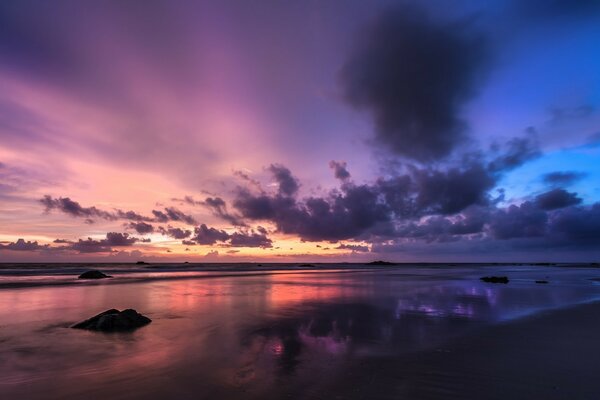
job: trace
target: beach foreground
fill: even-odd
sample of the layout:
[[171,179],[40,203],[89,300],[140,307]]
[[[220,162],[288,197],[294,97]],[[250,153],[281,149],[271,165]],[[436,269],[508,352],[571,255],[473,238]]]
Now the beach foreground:
[[[395,267],[339,266],[335,268],[296,269],[290,266],[256,271],[159,271],[152,274],[120,267],[108,268],[115,279],[86,283],[72,279],[71,271],[62,271],[58,285],[55,270],[41,270],[27,280],[13,270],[4,274],[0,298],[0,390],[8,398],[47,399],[109,398],[126,399],[158,398],[298,399],[342,398],[355,399],[566,399],[596,399],[600,393],[600,383],[594,376],[600,365],[600,346],[595,345],[600,332],[600,288],[594,279],[600,276],[600,270],[583,266],[401,266]],[[70,329],[71,325],[110,308],[134,308],[150,317],[153,323],[131,332],[107,333]],[[478,278],[489,275],[509,276],[509,284],[484,283]],[[548,284],[535,283],[543,278]]]

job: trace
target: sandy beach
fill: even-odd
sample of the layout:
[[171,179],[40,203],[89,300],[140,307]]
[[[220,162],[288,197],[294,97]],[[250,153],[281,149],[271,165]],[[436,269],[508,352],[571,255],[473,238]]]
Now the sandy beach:
[[415,353],[392,360],[383,358],[363,363],[358,367],[346,372],[346,378],[354,383],[350,386],[339,381],[327,388],[327,395],[316,394],[311,398],[326,398],[337,393],[341,398],[360,399],[374,398],[383,399],[543,399],[596,399],[600,390],[600,385],[595,372],[600,366],[600,348],[597,344],[597,337],[600,332],[600,303],[596,302],[566,309],[550,311],[491,327],[457,339],[431,350]]
[[[594,345],[600,329],[600,288],[595,280],[600,273],[593,267],[515,266],[399,266],[395,267],[343,266],[307,270],[292,265],[257,271],[158,271],[148,272],[125,266],[107,268],[115,278],[82,284],[70,270],[43,272],[24,280],[14,269],[2,276],[5,284],[20,282],[0,289],[0,390],[10,398],[45,399],[74,399],[100,397],[123,399],[173,398],[292,399],[346,398],[351,399],[498,399],[502,398],[529,399],[597,398],[600,386],[592,375],[600,365],[600,348]],[[110,308],[133,308],[153,319],[152,323],[132,332],[108,333],[69,329],[71,325]],[[508,284],[484,283],[480,276],[503,274],[511,278]],[[543,277],[549,284],[534,283]]]

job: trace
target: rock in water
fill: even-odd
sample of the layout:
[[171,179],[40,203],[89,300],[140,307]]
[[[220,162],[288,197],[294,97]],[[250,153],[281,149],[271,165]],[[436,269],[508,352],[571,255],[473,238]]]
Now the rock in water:
[[132,309],[128,309],[121,311],[114,309],[110,309],[89,319],[73,325],[71,328],[92,330],[108,332],[123,331],[129,331],[146,325],[150,323],[151,319],[143,315]]
[[83,273],[77,278],[82,279],[96,279],[111,278],[112,276],[107,275],[100,271],[96,270],[91,270]]
[[388,265],[393,266],[398,265],[397,263],[384,261],[380,260],[376,260],[378,261],[373,261],[366,264],[367,265],[386,266]]
[[510,280],[506,277],[491,276],[489,277],[485,277],[479,278],[483,281],[489,283],[500,283],[507,284],[509,281]]
[[540,284],[547,284],[550,283],[546,280],[536,280],[535,283]]

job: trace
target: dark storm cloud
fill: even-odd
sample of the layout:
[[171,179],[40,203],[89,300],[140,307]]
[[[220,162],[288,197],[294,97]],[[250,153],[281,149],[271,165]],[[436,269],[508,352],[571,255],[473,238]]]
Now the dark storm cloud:
[[546,210],[551,210],[563,208],[579,204],[582,202],[582,198],[577,197],[577,193],[572,193],[560,188],[557,188],[536,196],[535,201],[536,205],[541,209]]
[[545,235],[547,230],[548,215],[545,211],[540,209],[533,202],[525,202],[520,205],[512,205],[505,209],[497,210],[490,220],[490,231],[493,237],[497,239],[528,238],[531,237],[541,237]]
[[191,236],[192,232],[191,230],[187,230],[179,228],[176,228],[169,226],[166,228],[162,227],[159,227],[159,231],[165,236],[169,236],[175,239],[185,239]]
[[332,160],[329,164],[330,168],[334,170],[334,174],[335,178],[343,181],[350,178],[350,174],[347,169],[346,170],[347,165],[345,161],[340,162]]
[[448,155],[466,137],[467,125],[460,115],[462,106],[477,93],[477,84],[486,69],[489,51],[486,40],[466,23],[459,22],[450,24],[437,23],[422,12],[413,7],[402,7],[383,12],[366,32],[365,36],[341,69],[340,76],[345,98],[351,105],[371,112],[375,122],[377,139],[400,155],[421,161],[440,159]]
[[[309,241],[358,239],[363,240],[373,237],[415,236],[430,237],[440,234],[448,236],[463,235],[481,232],[499,199],[493,199],[490,194],[505,173],[537,157],[539,152],[535,137],[530,134],[522,138],[513,138],[503,145],[495,147],[487,159],[480,153],[464,155],[455,166],[443,165],[437,168],[406,165],[405,173],[385,178],[380,178],[373,183],[358,185],[344,178],[339,188],[322,195],[298,199],[296,190],[284,191],[280,189],[275,193],[240,188],[232,203],[243,219],[255,221],[263,220],[273,222],[280,233],[299,235],[301,239]],[[287,168],[279,165],[277,170],[271,170],[275,179],[294,182],[294,188],[298,188],[298,181]],[[429,219],[423,228],[415,228],[420,225],[419,219],[432,216],[453,217],[449,219]],[[332,168],[345,171],[345,164],[333,162]]]
[[272,174],[275,180],[278,184],[279,190],[280,195],[287,196],[293,196],[297,192],[299,188],[299,184],[297,179],[293,177],[289,169],[279,164],[272,164],[268,169]]
[[541,153],[535,132],[529,130],[527,135],[520,137],[515,137],[509,140],[504,146],[504,150],[492,160],[489,165],[489,169],[496,172],[503,172],[512,170],[542,155]]
[[488,200],[487,192],[495,186],[496,178],[480,164],[473,164],[463,169],[451,168],[446,171],[417,170],[414,174],[417,195],[415,202],[420,213],[433,214],[454,214],[461,211],[467,207],[476,204],[486,204]]
[[596,203],[588,207],[570,207],[559,210],[552,215],[549,228],[550,232],[554,235],[558,236],[563,243],[573,246],[600,245],[600,203]]
[[[275,224],[279,232],[299,235],[301,239],[311,241],[327,240],[332,241],[370,237],[370,235],[391,236],[399,234],[394,227],[405,220],[412,220],[431,215],[451,216],[462,212],[473,206],[488,207],[493,203],[489,193],[496,185],[504,169],[512,168],[530,158],[520,156],[510,157],[505,154],[522,153],[514,150],[529,147],[509,144],[504,153],[497,154],[495,160],[502,158],[494,167],[478,158],[464,161],[462,166],[450,167],[443,169],[409,167],[406,173],[385,179],[381,178],[372,184],[358,185],[345,181],[340,188],[320,197],[314,196],[302,199],[279,192],[272,194],[264,192],[254,193],[248,189],[240,188],[232,204],[246,220],[267,220]],[[481,229],[482,221],[480,216],[476,221],[471,210],[468,218],[462,215],[465,231]],[[459,230],[461,225],[450,224],[452,229]],[[296,181],[287,169],[290,177]]]
[[352,238],[364,233],[368,229],[374,227],[378,222],[389,222],[389,215],[387,207],[379,201],[377,192],[372,188],[366,185],[345,187],[341,193],[332,193],[328,198],[310,197],[301,202],[297,202],[294,198],[284,197],[279,194],[272,196],[265,194],[254,195],[248,191],[240,191],[233,204],[245,218],[252,220],[269,220],[275,223],[279,231],[283,233],[297,234],[304,240],[314,241],[323,240],[336,240]]
[[16,241],[17,242],[0,243],[0,250],[23,251],[28,251],[45,250],[50,247],[47,245],[41,245],[36,241],[26,241],[21,238]]
[[154,232],[154,226],[150,224],[143,222],[130,222],[128,225],[129,228],[134,229],[137,233],[142,234],[146,234]]
[[469,208],[460,214],[456,215],[451,218],[439,215],[432,216],[425,219],[401,225],[396,230],[394,237],[401,238],[420,239],[429,242],[445,242],[459,240],[461,236],[466,235],[479,234],[483,232],[485,227],[489,220],[490,213],[489,208],[474,206]]
[[551,186],[569,186],[575,183],[584,178],[587,174],[582,172],[570,171],[556,171],[549,173],[545,174],[542,178],[545,183]]

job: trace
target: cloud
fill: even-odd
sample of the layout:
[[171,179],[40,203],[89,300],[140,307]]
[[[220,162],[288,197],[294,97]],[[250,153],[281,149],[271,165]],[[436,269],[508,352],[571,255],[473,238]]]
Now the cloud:
[[[117,209],[113,212],[111,212],[99,209],[94,206],[90,207],[83,207],[77,202],[66,197],[53,198],[46,194],[40,201],[45,207],[45,211],[57,210],[74,217],[86,218],[86,222],[93,223],[93,218],[99,218],[111,221],[121,219],[139,222],[167,222],[172,221],[185,223],[189,225],[195,225],[197,223],[193,216],[187,214],[173,207],[165,207],[164,211],[156,210],[152,210],[153,217],[147,217],[133,211],[125,211]],[[137,230],[136,225],[143,228],[148,226],[149,224],[130,224],[132,228]]]
[[486,40],[466,22],[437,23],[416,8],[406,6],[384,11],[363,34],[363,38],[340,70],[340,79],[345,99],[353,106],[371,112],[375,122],[377,139],[397,154],[420,161],[436,160],[449,155],[466,137],[467,125],[460,115],[463,105],[476,94],[477,84],[484,73],[489,60],[489,50]]
[[546,212],[540,209],[531,202],[525,202],[520,205],[512,205],[503,210],[497,210],[490,221],[490,230],[493,237],[497,239],[526,238],[524,237],[542,237],[546,233],[548,217]]
[[311,241],[348,239],[359,235],[379,222],[385,222],[389,220],[389,214],[385,205],[379,202],[377,192],[367,185],[345,187],[342,193],[331,193],[328,198],[310,197],[299,203],[294,198],[284,197],[279,194],[272,196],[264,194],[254,195],[247,191],[240,191],[233,205],[239,210],[243,217],[253,220],[269,220],[275,223],[279,232],[299,235],[301,239]]
[[211,227],[211,229],[204,224],[202,224],[194,229],[194,234],[192,239],[195,243],[203,245],[212,245],[218,242],[223,242],[228,241],[230,237],[228,233],[223,230],[219,230]]
[[124,233],[110,232],[106,234],[106,238],[103,242],[110,246],[128,246],[132,245],[140,239],[133,237],[129,236],[129,233]]
[[194,234],[190,241],[186,241],[182,244],[190,244],[192,243],[204,245],[213,245],[219,242],[224,246],[229,247],[255,247],[268,248],[272,247],[272,240],[267,237],[267,233],[265,229],[261,227],[257,227],[257,231],[249,230],[238,231],[230,234],[223,230],[221,230],[201,224],[201,225],[195,228]]
[[26,241],[21,238],[15,242],[11,242],[4,244],[0,243],[0,250],[23,251],[30,251],[45,250],[49,249],[49,245],[41,245],[36,241]]
[[543,182],[551,186],[569,186],[575,183],[584,178],[587,174],[582,172],[570,171],[556,171],[549,173],[545,174],[542,178]]
[[146,234],[154,232],[154,226],[150,224],[143,222],[130,222],[128,225],[129,228],[134,229],[137,233],[142,234]]
[[133,211],[126,211],[118,210],[118,208],[115,212],[115,218],[128,220],[135,221],[139,221],[152,222],[155,220],[149,217],[143,216]]
[[114,251],[112,247],[126,247],[131,246],[138,242],[143,242],[145,241],[138,238],[130,236],[128,233],[108,232],[105,239],[96,240],[88,237],[88,238],[84,240],[80,239],[76,242],[67,242],[69,246],[64,246],[53,248],[57,250],[71,250],[80,253],[110,253]]
[[533,130],[529,129],[526,136],[520,137],[515,137],[509,140],[504,146],[503,151],[492,160],[489,165],[489,170],[496,172],[503,172],[512,170],[542,155],[541,153],[535,132]]
[[334,170],[334,174],[335,178],[344,181],[350,178],[351,174],[347,171],[346,166],[347,166],[346,162],[342,161],[340,162],[332,160],[329,164],[329,167]]
[[556,188],[544,193],[539,195],[535,197],[535,202],[538,207],[544,210],[551,210],[558,209],[580,204],[583,200],[581,198],[577,197],[577,193],[572,193],[560,188]]
[[79,253],[105,253],[113,251],[111,247],[106,244],[105,240],[95,240],[91,238],[88,238],[85,240],[80,239],[76,242],[71,243],[65,250],[71,250],[75,251]]
[[414,170],[413,174],[415,197],[416,214],[441,214],[445,215],[454,214],[474,204],[485,205],[488,201],[488,191],[496,185],[496,177],[489,172],[484,166],[478,163],[474,163],[464,168],[451,168],[445,171],[424,169],[420,170]]
[[68,197],[61,197],[55,199],[48,195],[45,195],[42,199],[38,200],[45,206],[45,211],[48,212],[55,209],[72,216],[75,217],[91,218],[96,217],[109,220],[114,220],[117,218],[114,214],[98,209],[95,207],[83,207],[77,202],[72,200]]
[[204,201],[200,203],[210,209],[214,215],[230,223],[234,226],[245,226],[245,223],[241,220],[239,216],[228,213],[226,202],[222,198],[218,197],[207,197]]
[[164,212],[159,210],[152,210],[153,216],[154,214],[156,222],[169,222],[167,221],[181,222],[185,223],[189,225],[193,225],[197,224],[196,220],[190,215],[188,215],[177,209],[173,207],[164,207]]
[[249,247],[272,248],[272,240],[267,237],[265,233],[247,232],[234,232],[230,237],[229,246],[234,247]]
[[169,236],[175,239],[185,239],[191,236],[192,232],[191,230],[182,229],[180,228],[176,228],[169,226],[166,228],[162,227],[159,227],[159,231],[165,236]]
[[[275,194],[264,192],[254,193],[247,188],[240,188],[232,204],[244,219],[255,221],[265,220],[275,224],[280,233],[299,235],[302,240],[313,241],[327,240],[332,241],[378,236],[394,235],[395,227],[401,220],[412,220],[431,215],[454,215],[474,206],[489,206],[492,202],[489,193],[496,185],[504,171],[528,160],[521,150],[530,146],[518,141],[512,141],[495,155],[493,161],[487,162],[479,157],[468,157],[462,161],[462,165],[438,169],[409,166],[404,174],[379,179],[373,183],[358,185],[344,180],[339,188],[324,195],[298,199],[296,195],[291,196],[278,190]],[[286,176],[295,181],[290,171],[286,169]]]
[[406,223],[398,226],[393,237],[400,238],[417,239],[426,241],[427,243],[436,242],[447,242],[459,240],[463,235],[477,235],[482,233],[486,225],[489,221],[490,211],[485,207],[474,206],[465,210],[460,214],[451,217],[447,217],[438,215],[428,217],[415,221]]
[[553,214],[550,220],[549,232],[559,238],[563,244],[578,247],[590,245],[595,246],[600,245],[600,203],[596,203],[589,207],[569,207],[559,210]]
[[295,195],[299,188],[299,184],[297,179],[293,177],[289,169],[279,164],[271,164],[268,169],[272,174],[275,180],[278,184],[279,190],[279,194],[283,196],[291,196]]
[[362,245],[342,244],[341,244],[334,248],[336,249],[345,250],[349,250],[353,252],[369,252],[370,250],[369,246]]

